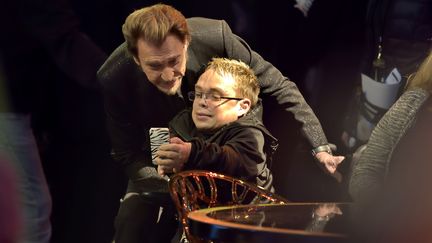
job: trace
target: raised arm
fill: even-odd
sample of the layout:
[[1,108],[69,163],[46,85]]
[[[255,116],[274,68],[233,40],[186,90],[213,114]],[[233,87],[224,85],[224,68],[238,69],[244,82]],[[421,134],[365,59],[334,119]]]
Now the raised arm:
[[228,25],[222,21],[222,27],[227,55],[231,58],[244,60],[253,69],[259,80],[261,89],[261,95],[264,99],[269,98],[275,100],[278,105],[287,112],[291,113],[293,116],[301,125],[302,132],[311,145],[311,149],[323,145],[327,145],[328,143],[320,123],[312,110],[298,89],[295,83],[291,81],[286,77],[275,67],[270,63],[263,59],[259,54],[252,50],[244,40],[232,33]]

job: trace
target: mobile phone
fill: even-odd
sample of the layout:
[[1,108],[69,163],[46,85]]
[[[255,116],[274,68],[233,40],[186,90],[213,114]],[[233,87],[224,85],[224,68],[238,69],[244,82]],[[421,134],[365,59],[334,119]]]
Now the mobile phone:
[[153,127],[149,129],[150,143],[151,150],[152,162],[156,165],[155,161],[156,157],[156,153],[160,145],[169,143],[169,139],[170,137],[169,132],[169,128],[165,127]]

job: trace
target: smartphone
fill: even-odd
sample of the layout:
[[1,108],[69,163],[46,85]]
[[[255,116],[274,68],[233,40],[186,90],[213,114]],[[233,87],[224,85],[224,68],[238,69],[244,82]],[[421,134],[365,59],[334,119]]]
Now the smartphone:
[[152,162],[156,165],[155,161],[156,157],[156,153],[160,145],[169,143],[169,139],[170,137],[169,132],[169,128],[165,127],[153,127],[149,129],[150,143],[151,150]]

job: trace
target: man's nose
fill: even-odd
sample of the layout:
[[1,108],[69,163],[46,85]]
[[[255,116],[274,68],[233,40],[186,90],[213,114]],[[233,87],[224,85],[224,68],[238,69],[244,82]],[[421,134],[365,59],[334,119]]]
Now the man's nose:
[[165,81],[169,81],[173,80],[174,76],[174,71],[172,69],[168,68],[166,68],[166,70],[165,68],[161,74],[161,78]]
[[198,105],[201,107],[207,107],[208,103],[207,105],[207,98],[206,94],[203,93],[201,98],[198,99]]

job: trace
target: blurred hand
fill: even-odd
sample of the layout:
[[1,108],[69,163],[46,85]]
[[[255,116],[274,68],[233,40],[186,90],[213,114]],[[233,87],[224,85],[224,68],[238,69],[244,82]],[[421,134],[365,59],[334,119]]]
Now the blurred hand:
[[328,217],[330,218],[334,216],[335,215],[341,215],[343,214],[340,208],[334,203],[323,203],[325,204],[321,204],[316,210],[315,208],[314,214],[315,214],[320,217]]
[[343,143],[344,146],[349,148],[350,147],[349,144],[350,135],[345,131],[344,130],[341,136],[341,139]]
[[170,143],[161,145],[156,153],[157,158],[155,160],[158,165],[158,172],[160,175],[164,175],[167,173],[176,173],[182,170],[183,167],[189,158],[190,153],[191,149],[191,143],[182,141],[179,137],[170,138]]
[[326,173],[327,172],[339,182],[343,181],[342,180],[342,176],[337,170],[337,166],[346,158],[343,156],[334,156],[326,152],[320,152],[316,154],[316,158],[319,162],[325,169]]

